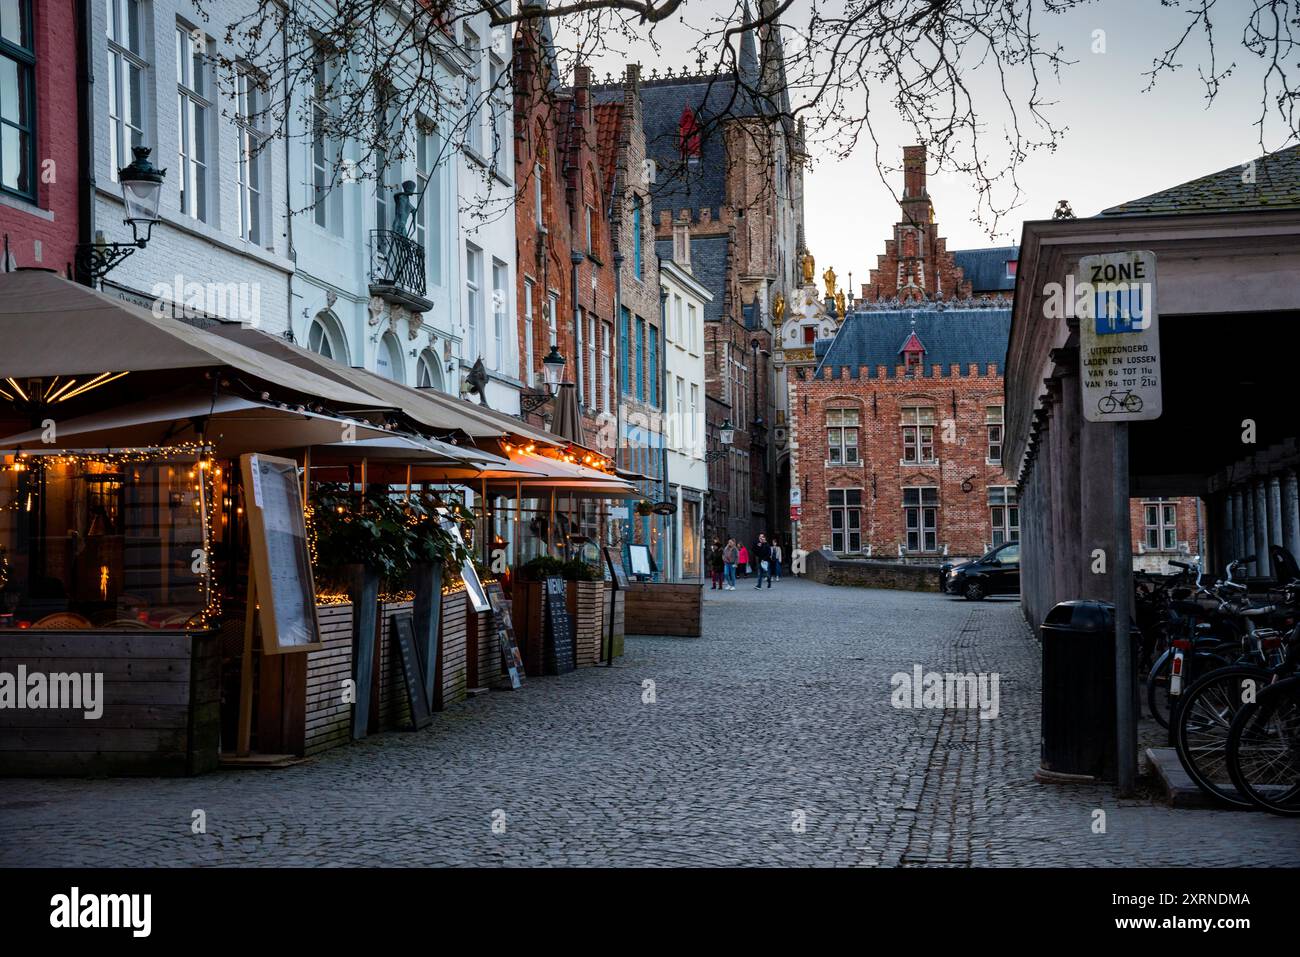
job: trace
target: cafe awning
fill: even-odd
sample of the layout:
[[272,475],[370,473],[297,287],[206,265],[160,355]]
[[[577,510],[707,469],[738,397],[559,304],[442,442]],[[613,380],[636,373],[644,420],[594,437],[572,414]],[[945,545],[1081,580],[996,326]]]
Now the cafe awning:
[[[517,482],[534,495],[554,490],[564,494],[580,493],[609,498],[641,498],[641,493],[633,485],[600,470],[517,449],[511,452],[511,462],[542,474],[539,478],[523,479]],[[489,482],[489,491],[504,494],[513,491],[506,482]]]
[[0,439],[0,450],[44,452],[68,450],[97,451],[144,448],[162,448],[205,440],[219,457],[232,457],[248,452],[267,452],[278,449],[327,444],[351,432],[359,441],[392,435],[384,430],[332,416],[226,395],[211,397],[191,394],[130,404],[55,423],[54,442],[45,442],[46,432],[41,427]]
[[105,372],[135,372],[199,368],[230,367],[257,378],[260,382],[355,409],[383,408],[375,396],[339,381],[281,361],[239,343],[167,316],[155,317],[149,310],[72,282],[45,270],[21,270],[0,275],[0,378],[95,376]]
[[531,428],[511,417],[433,389],[415,389],[366,370],[348,366],[280,338],[255,329],[231,326],[218,328],[219,336],[303,369],[348,385],[381,399],[385,404],[402,410],[414,421],[427,428],[441,432],[459,431],[472,439],[495,439],[511,435],[550,445],[559,443],[555,437]]

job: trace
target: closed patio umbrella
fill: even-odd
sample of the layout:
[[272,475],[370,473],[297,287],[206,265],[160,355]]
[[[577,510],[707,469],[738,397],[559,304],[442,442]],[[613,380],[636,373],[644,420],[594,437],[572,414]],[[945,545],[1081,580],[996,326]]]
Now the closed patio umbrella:
[[576,386],[572,383],[561,383],[555,399],[555,407],[550,431],[556,436],[578,445],[585,445],[581,415],[576,394]]

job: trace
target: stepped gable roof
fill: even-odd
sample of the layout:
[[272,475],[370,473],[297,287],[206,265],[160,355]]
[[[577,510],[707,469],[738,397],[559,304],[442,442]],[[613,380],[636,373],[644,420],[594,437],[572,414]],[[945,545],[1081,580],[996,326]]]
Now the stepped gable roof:
[[1160,215],[1257,211],[1267,209],[1300,209],[1300,144],[1184,183],[1174,187],[1117,205],[1102,211],[1098,217]]
[[[712,293],[713,301],[704,303],[704,320],[719,320],[723,318],[728,258],[728,239],[724,236],[691,238],[691,272],[694,279]],[[673,243],[671,239],[658,239],[655,245],[656,255],[661,259],[670,261],[673,256]]]
[[955,264],[963,270],[963,277],[972,283],[972,289],[977,292],[999,290],[1010,292],[1015,289],[1015,279],[1006,277],[1006,265],[1008,261],[1018,259],[1018,246],[1013,245],[977,249],[959,250],[951,251]]
[[850,376],[858,378],[865,367],[867,377],[876,378],[878,367],[886,367],[886,377],[893,378],[900,361],[896,343],[908,343],[913,336],[927,344],[922,378],[931,378],[931,366],[938,365],[946,373],[951,365],[958,365],[964,376],[970,363],[977,364],[982,373],[991,363],[1003,375],[1012,313],[1007,307],[940,309],[935,308],[853,312],[846,317],[833,339],[815,343],[815,353],[819,359],[814,378],[824,378],[827,369],[847,368]]

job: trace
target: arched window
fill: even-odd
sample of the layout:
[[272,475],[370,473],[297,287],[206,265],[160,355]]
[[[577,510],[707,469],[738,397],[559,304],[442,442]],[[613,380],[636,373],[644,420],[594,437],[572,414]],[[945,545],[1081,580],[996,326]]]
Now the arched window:
[[392,332],[388,332],[381,339],[376,359],[376,371],[381,375],[399,383],[404,382],[404,367],[403,356],[400,343],[397,338]]
[[445,391],[442,362],[431,349],[426,349],[420,354],[417,364],[417,387]]
[[345,365],[349,365],[347,341],[339,321],[332,312],[322,311],[313,318],[307,337],[307,348],[327,358],[333,359]]

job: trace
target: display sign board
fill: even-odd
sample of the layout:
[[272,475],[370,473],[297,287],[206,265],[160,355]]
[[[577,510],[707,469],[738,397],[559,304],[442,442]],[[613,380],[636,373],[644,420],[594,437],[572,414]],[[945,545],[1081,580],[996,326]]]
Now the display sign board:
[[649,577],[653,574],[650,562],[650,555],[648,546],[634,544],[629,546],[629,553],[632,574],[637,577]]
[[793,522],[797,522],[801,521],[801,505],[791,505],[790,510],[790,520]]
[[801,487],[797,485],[792,485],[790,489],[790,499],[789,503],[792,508],[796,508],[801,506]]
[[494,582],[487,586],[487,594],[493,611],[502,661],[509,675],[512,689],[521,688],[524,666],[514,633],[511,612],[511,602],[505,598],[503,589],[499,583]]
[[[461,566],[461,574],[473,611],[478,612],[489,611],[491,607],[476,569],[472,560],[467,558]],[[463,539],[459,527],[449,519],[445,518],[440,521],[443,527],[452,535],[459,544],[463,545]]]
[[318,650],[322,648],[316,615],[315,590],[311,567],[297,462],[293,460],[257,454],[244,454],[241,458],[250,540],[250,573],[254,576],[263,654],[275,654]]
[[1080,337],[1080,378],[1084,418],[1091,422],[1123,422],[1159,419],[1162,411],[1162,388],[1156,291],[1156,259],[1153,252],[1138,250],[1082,257],[1076,290]]
[[545,580],[544,601],[545,626],[544,669],[548,675],[564,674],[575,669],[574,632],[573,621],[567,609],[567,582],[561,577],[549,577]]
[[607,571],[618,590],[626,590],[628,581],[625,569],[623,565],[619,549],[612,546],[606,546],[603,550],[606,562]]
[[417,656],[413,614],[393,615],[390,622],[390,634],[397,646],[410,706],[413,731],[427,726],[433,721],[426,696],[423,677]]

